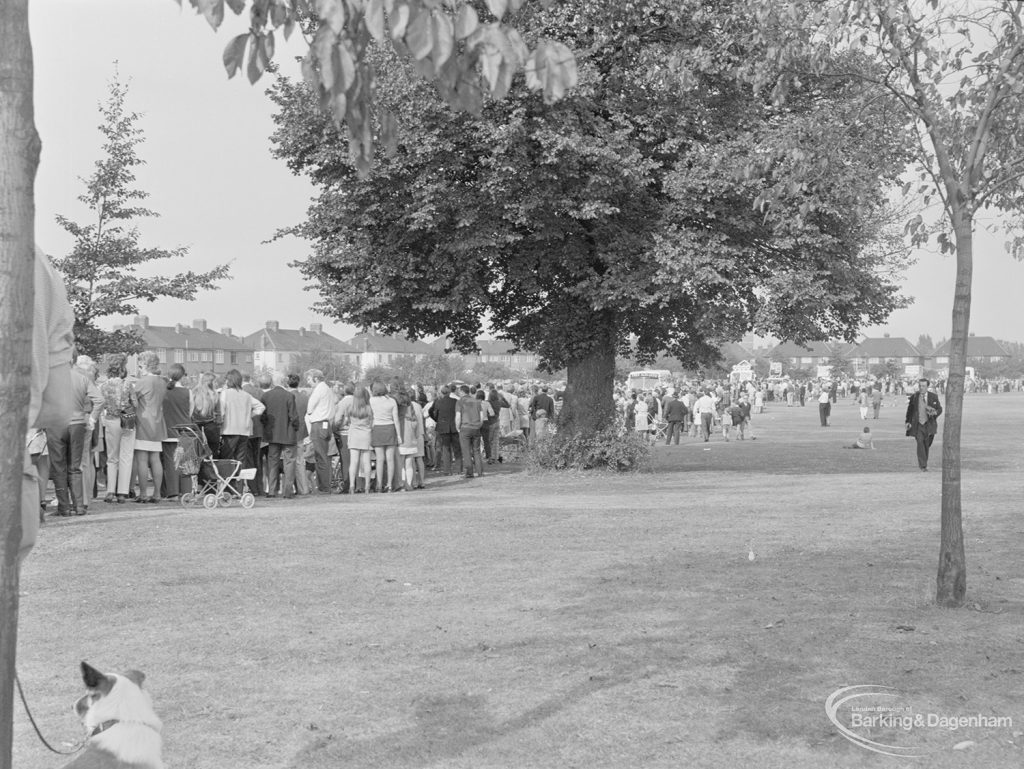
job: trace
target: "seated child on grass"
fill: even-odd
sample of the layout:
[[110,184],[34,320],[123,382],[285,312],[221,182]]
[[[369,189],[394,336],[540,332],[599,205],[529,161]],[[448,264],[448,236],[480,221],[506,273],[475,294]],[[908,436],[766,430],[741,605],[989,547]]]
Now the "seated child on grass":
[[844,448],[857,449],[874,449],[873,438],[870,428],[871,427],[865,426],[854,445],[844,446]]

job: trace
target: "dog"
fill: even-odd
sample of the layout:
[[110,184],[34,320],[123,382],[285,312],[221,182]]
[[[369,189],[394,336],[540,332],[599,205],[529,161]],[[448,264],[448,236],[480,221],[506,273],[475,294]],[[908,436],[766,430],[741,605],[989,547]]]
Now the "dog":
[[153,710],[150,696],[140,688],[145,677],[142,672],[130,670],[120,674],[105,675],[83,661],[81,665],[82,677],[88,692],[75,703],[75,709],[88,733],[83,752],[66,765],[63,769],[163,769],[162,753],[161,722]]

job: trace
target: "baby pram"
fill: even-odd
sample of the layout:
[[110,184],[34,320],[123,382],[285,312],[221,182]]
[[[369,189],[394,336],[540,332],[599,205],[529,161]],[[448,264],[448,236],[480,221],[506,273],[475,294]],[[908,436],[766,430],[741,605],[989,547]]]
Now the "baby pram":
[[527,449],[527,440],[522,430],[519,429],[511,431],[508,435],[499,435],[498,448],[500,461],[516,464],[521,462]]
[[178,444],[174,456],[174,465],[180,474],[190,476],[192,489],[180,495],[180,503],[186,507],[202,505],[207,509],[213,509],[219,506],[226,507],[237,499],[243,508],[250,509],[255,505],[255,498],[241,482],[255,479],[256,469],[243,470],[241,462],[231,459],[214,459],[202,429],[192,425],[177,425],[172,428],[178,436]]

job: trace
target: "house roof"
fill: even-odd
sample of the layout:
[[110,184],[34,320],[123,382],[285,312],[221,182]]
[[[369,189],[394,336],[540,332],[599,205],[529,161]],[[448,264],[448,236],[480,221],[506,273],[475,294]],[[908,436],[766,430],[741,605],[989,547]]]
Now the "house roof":
[[408,355],[439,355],[437,348],[423,341],[411,341],[402,337],[380,335],[368,332],[355,335],[348,343],[356,352],[365,352],[388,353]]
[[[1009,352],[994,338],[989,336],[968,336],[967,345],[967,358],[988,357],[1011,357]],[[932,354],[933,357],[948,357],[950,353],[950,341],[947,340],[939,345]]]
[[822,341],[810,341],[800,344],[793,341],[784,341],[779,344],[769,352],[769,356],[774,353],[788,358],[815,357],[831,357],[834,353],[833,348],[829,343]]
[[319,329],[283,329],[278,327],[270,328],[265,327],[244,337],[245,345],[251,349],[296,352],[302,353],[320,351],[355,354],[359,351],[345,342]]
[[847,357],[854,358],[888,358],[921,357],[920,351],[904,337],[881,337],[879,338],[866,338],[856,345],[846,353]]
[[221,350],[228,351],[248,349],[246,345],[236,337],[230,336],[208,329],[200,329],[190,326],[179,325],[171,326],[133,326],[140,332],[147,347],[153,349],[157,348],[203,350]]

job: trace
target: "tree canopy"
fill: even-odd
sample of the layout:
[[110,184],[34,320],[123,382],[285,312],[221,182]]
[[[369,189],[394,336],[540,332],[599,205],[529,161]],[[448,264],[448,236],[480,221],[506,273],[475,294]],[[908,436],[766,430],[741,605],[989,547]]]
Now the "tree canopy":
[[138,229],[129,224],[135,220],[158,215],[141,205],[150,195],[134,187],[136,168],[145,162],[137,155],[137,147],[143,140],[143,132],[137,125],[140,116],[126,108],[127,87],[115,78],[110,84],[108,100],[99,107],[103,119],[99,128],[104,137],[103,157],[96,162],[92,175],[83,180],[86,190],[78,198],[92,214],[90,223],[80,224],[64,216],[57,216],[57,222],[75,238],[73,249],[66,256],[52,259],[54,265],[63,276],[75,315],[75,335],[77,351],[94,356],[111,352],[137,353],[143,349],[142,337],[132,331],[106,331],[96,326],[97,320],[114,315],[130,315],[138,312],[139,303],[163,297],[192,300],[200,290],[212,289],[218,281],[228,276],[227,265],[203,273],[187,272],[175,275],[138,275],[138,269],[150,262],[184,256],[186,248],[163,249],[141,246]]
[[451,113],[391,55],[378,61],[378,101],[399,116],[396,152],[379,151],[374,175],[362,180],[347,161],[347,139],[336,131],[305,84],[280,80],[272,93],[279,106],[273,151],[321,189],[305,221],[291,231],[311,241],[313,254],[297,265],[321,292],[320,310],[347,322],[417,336],[447,334],[457,348],[469,352],[485,321],[499,335],[540,354],[544,368],[568,367],[570,390],[581,381],[582,364],[598,359],[609,408],[615,352],[627,352],[632,339],[641,362],[665,350],[691,367],[717,358],[719,345],[750,331],[802,339],[852,337],[863,321],[879,322],[901,302],[895,283],[896,256],[885,248],[885,193],[907,159],[907,137],[892,121],[892,102],[868,98],[858,81],[843,72],[871,70],[871,63],[854,53],[836,61],[836,70],[806,80],[783,105],[756,91],[743,73],[744,61],[764,52],[739,46],[737,30],[725,27],[717,8],[692,0],[624,4],[610,0],[572,0],[518,16],[524,39],[553,36],[578,55],[579,83],[569,95],[551,106],[516,80],[504,100],[486,102],[479,116]]

